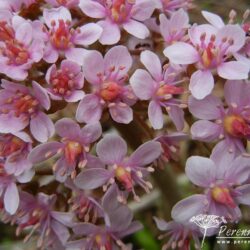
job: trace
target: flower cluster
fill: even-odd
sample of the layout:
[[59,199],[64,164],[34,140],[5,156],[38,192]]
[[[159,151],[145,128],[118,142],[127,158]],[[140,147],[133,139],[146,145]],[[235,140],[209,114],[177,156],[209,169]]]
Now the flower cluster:
[[[16,226],[16,234],[24,236],[24,242],[36,237],[37,249],[94,250],[133,249],[124,237],[142,229],[142,223],[133,219],[133,205],[149,196],[154,186],[158,186],[168,205],[174,205],[169,223],[154,217],[157,227],[171,237],[162,249],[190,249],[193,240],[196,250],[201,248],[200,239],[204,234],[191,218],[201,215],[223,217],[226,221],[235,222],[243,218],[240,205],[250,206],[250,158],[248,153],[250,136],[250,38],[249,10],[245,12],[241,22],[237,24],[235,11],[230,11],[228,24],[219,15],[206,11],[201,12],[207,23],[201,24],[193,23],[188,14],[195,7],[192,0],[37,0],[1,0],[0,6],[0,212],[2,221]],[[176,178],[181,173],[198,188],[200,194],[194,194],[174,204],[178,198]],[[189,136],[195,149],[187,149]],[[179,166],[186,161],[185,173]],[[212,229],[207,235],[216,235],[216,229]]]

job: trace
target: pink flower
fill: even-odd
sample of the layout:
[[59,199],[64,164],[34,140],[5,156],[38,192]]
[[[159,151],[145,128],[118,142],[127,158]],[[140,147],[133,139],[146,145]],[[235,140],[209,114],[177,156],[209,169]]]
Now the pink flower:
[[168,14],[172,14],[171,13],[180,9],[189,10],[187,9],[193,8],[193,3],[192,5],[193,0],[153,0],[156,2],[157,8],[164,12]]
[[89,223],[79,223],[74,226],[73,230],[76,236],[85,236],[85,238],[76,241],[68,242],[67,247],[70,249],[82,250],[80,249],[90,250],[94,249],[99,250],[126,249],[130,249],[120,240],[123,238],[133,233],[142,229],[142,224],[137,221],[133,221],[133,215],[127,206],[122,204],[118,202],[116,198],[116,194],[114,189],[110,189],[105,195],[102,200],[102,206],[104,213],[104,224],[98,225],[93,224]]
[[3,204],[6,211],[7,212],[12,215],[15,214],[19,206],[19,200],[20,202],[19,196],[19,192],[17,187],[16,182],[22,183],[26,183],[30,181],[35,173],[31,170],[28,170],[23,172],[20,174],[16,175],[7,173],[6,169],[5,171],[4,161],[0,159],[0,194],[3,198]]
[[13,16],[10,12],[1,10],[0,15],[1,16],[0,27],[0,72],[15,80],[24,80],[28,75],[28,71],[31,67],[33,63],[40,61],[43,56],[43,51],[44,45],[43,40],[37,37],[33,27],[32,23],[17,15]]
[[88,56],[85,57],[83,71],[85,78],[92,86],[93,94],[88,94],[83,98],[78,107],[76,113],[76,119],[80,122],[91,123],[99,121],[102,115],[103,108],[108,108],[112,119],[117,122],[126,124],[131,122],[133,118],[133,112],[130,107],[135,103],[136,99],[130,87],[130,86],[125,85],[128,78],[127,73],[132,64],[132,59],[126,47],[122,46],[117,46],[110,49],[103,58],[100,52],[96,51],[89,52]]
[[178,95],[183,93],[185,89],[175,86],[179,83],[183,81],[176,78],[176,72],[173,68],[169,67],[162,69],[161,63],[157,55],[150,51],[145,51],[141,53],[141,61],[148,71],[140,69],[137,69],[130,79],[130,82],[133,90],[137,97],[142,100],[150,100],[148,108],[148,113],[149,119],[151,124],[154,129],[161,129],[163,126],[163,116],[162,107],[166,110],[178,130],[182,130],[184,125],[184,113],[182,108],[187,106],[181,103],[181,101],[175,98],[174,95]]
[[195,64],[197,70],[191,76],[189,88],[193,96],[197,99],[202,99],[209,95],[213,89],[214,85],[214,81],[213,72],[217,72],[220,77],[231,80],[247,79],[250,67],[250,65],[241,61],[231,59],[232,55],[240,50],[245,45],[245,33],[239,25],[226,25],[218,29],[211,25],[205,24],[203,25],[194,25],[189,31],[190,43],[181,42],[177,42],[165,49],[164,53],[169,59],[171,63],[184,65]]
[[43,142],[47,141],[54,133],[54,126],[52,120],[42,111],[50,109],[50,100],[46,91],[36,82],[32,82],[32,88],[26,87],[20,84],[13,83],[6,80],[2,80],[1,88],[4,88],[0,90],[0,133],[15,133],[21,130],[30,125],[30,131],[36,140]]
[[8,174],[13,174],[17,176],[21,174],[25,171],[31,169],[32,165],[30,161],[27,159],[28,155],[32,148],[32,141],[30,137],[24,132],[18,132],[14,134],[0,134],[0,160],[1,158],[4,162],[4,166],[5,170]]
[[188,135],[184,133],[178,132],[176,133],[174,133],[161,135],[155,138],[155,140],[161,143],[161,145],[163,152],[157,162],[158,163],[157,166],[159,167],[164,166],[165,168],[166,162],[168,162],[171,160],[177,161],[179,157],[180,152],[179,151],[180,147],[179,145],[182,140],[186,140],[188,139]]
[[163,14],[161,14],[159,18],[160,20],[160,31],[163,38],[166,44],[166,45],[170,45],[175,42],[180,41],[186,41],[187,39],[186,34],[187,30],[189,27],[189,18],[186,12],[182,9],[172,13],[171,17],[169,19]]
[[56,198],[55,194],[49,196],[43,193],[38,193],[36,197],[33,197],[30,193],[21,192],[21,202],[19,212],[20,215],[15,223],[18,225],[16,232],[17,236],[18,235],[25,230],[31,229],[30,233],[25,237],[24,241],[27,242],[36,231],[38,233],[37,248],[45,247],[43,248],[47,249],[50,247],[55,247],[52,249],[63,249],[64,244],[66,243],[70,236],[68,227],[71,227],[73,224],[73,220],[74,214],[70,213],[54,211],[53,208],[55,206]]
[[[159,239],[165,238],[165,237],[169,236],[169,239],[167,243],[163,245],[162,249],[166,250],[167,249],[175,249],[186,250],[190,250],[190,245],[193,238],[195,245],[195,249],[200,249],[200,243],[199,239],[202,235],[199,229],[193,224],[186,221],[181,221],[183,222],[173,220],[169,222],[165,222],[164,220],[154,217],[157,227],[159,230],[165,232],[164,234],[159,236]],[[185,210],[184,206],[182,210]]]
[[46,34],[46,45],[44,55],[44,60],[49,63],[54,63],[58,60],[59,54],[64,54],[67,59],[74,61],[81,65],[82,64],[83,56],[86,52],[85,49],[75,47],[78,45],[85,47],[95,42],[101,37],[102,29],[99,25],[92,23],[87,24],[75,29],[72,27],[73,25],[71,14],[67,8],[63,7],[58,8],[48,9],[44,9],[43,15],[46,26],[43,29]]
[[39,145],[31,151],[29,156],[29,160],[34,164],[42,162],[56,155],[60,157],[59,158],[53,167],[57,179],[61,181],[65,181],[66,177],[70,175],[74,179],[76,175],[76,167],[83,168],[88,162],[88,157],[90,148],[90,144],[97,140],[101,135],[102,131],[101,127],[99,123],[87,125],[81,129],[79,125],[71,119],[67,118],[64,118],[56,122],[55,126],[57,134],[62,138],[60,142],[54,141]]
[[76,102],[80,100],[84,97],[84,93],[82,90],[84,83],[84,77],[81,71],[81,67],[76,63],[68,60],[62,60],[59,70],[54,63],[49,69],[46,74],[46,80],[49,86],[47,89],[51,99],[56,100],[60,100],[64,99],[68,102]]
[[149,31],[147,27],[142,22],[150,18],[155,8],[155,3],[151,0],[138,0],[134,1],[128,0],[113,0],[109,1],[105,0],[81,0],[79,5],[84,14],[93,18],[98,18],[105,19],[97,23],[103,27],[103,32],[99,41],[103,44],[109,44],[109,45],[117,43],[121,37],[121,33],[120,29],[121,27],[126,30],[130,34],[140,39],[144,39],[149,35]]
[[250,184],[245,184],[249,176],[249,158],[240,155],[234,159],[234,155],[227,152],[222,152],[220,146],[214,149],[210,159],[205,157],[195,156],[190,157],[187,161],[185,171],[187,176],[191,181],[194,184],[204,189],[204,194],[191,196],[177,203],[175,207],[175,217],[184,219],[182,218],[190,219],[192,214],[211,214],[225,217],[229,221],[237,221],[241,216],[241,212],[238,205],[241,204],[250,205],[249,199],[250,191]]
[[159,142],[154,141],[150,141],[140,146],[130,157],[126,158],[127,150],[127,146],[125,141],[120,136],[109,134],[104,137],[97,145],[96,151],[101,163],[99,167],[94,164],[87,169],[82,171],[76,178],[75,185],[82,189],[94,189],[101,186],[106,190],[109,185],[114,186],[119,199],[122,203],[126,201],[126,193],[132,192],[136,201],[140,198],[135,194],[134,186],[137,184],[143,188],[148,193],[152,187],[151,183],[143,179],[148,175],[148,173],[155,170],[151,167],[146,168],[145,166],[150,164],[160,156],[161,150],[161,146]]
[[63,6],[67,8],[70,8],[77,7],[79,3],[79,0],[46,0],[46,2],[54,7],[58,7]]
[[249,117],[250,111],[250,103],[249,99],[250,91],[250,87],[248,82],[236,81],[227,81],[224,87],[224,92],[225,100],[227,104],[227,108],[224,108],[224,106],[220,99],[214,96],[210,95],[202,100],[197,100],[192,97],[189,100],[189,110],[197,118],[201,119],[193,124],[191,128],[191,132],[193,139],[202,141],[211,142],[220,139],[224,140],[220,143],[225,149],[231,152],[245,152],[243,140],[250,139],[250,121]]

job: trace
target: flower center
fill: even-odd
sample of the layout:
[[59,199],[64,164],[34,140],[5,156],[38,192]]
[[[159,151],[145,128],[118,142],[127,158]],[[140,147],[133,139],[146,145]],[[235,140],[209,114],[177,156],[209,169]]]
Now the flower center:
[[6,114],[12,111],[14,111],[15,116],[18,117],[22,114],[30,116],[36,112],[38,110],[39,106],[39,102],[32,96],[26,93],[21,93],[20,91],[16,91],[16,95],[9,98],[5,100],[5,105],[3,106],[4,108],[0,110],[0,113],[2,113]]
[[51,41],[54,47],[58,49],[64,50],[68,49],[71,45],[71,39],[74,32],[74,30],[69,28],[71,23],[69,21],[65,22],[61,19],[57,22],[59,22],[59,24],[57,28],[54,28],[56,24],[55,21],[52,21],[52,25],[53,27],[51,31],[50,30]]
[[10,134],[8,134],[0,136],[0,157],[7,157],[13,153],[23,148],[23,147],[25,143],[19,138]]
[[53,86],[53,92],[56,94],[63,95],[61,96],[68,95],[71,93],[71,89],[73,89],[75,84],[74,80],[73,80],[75,76],[74,74],[69,72],[69,70],[59,70],[52,75],[50,80]]
[[125,168],[121,166],[117,166],[115,170],[115,178],[118,185],[121,190],[124,190],[131,191],[133,186],[133,182],[132,180],[131,173],[125,169]]
[[229,207],[234,208],[236,207],[236,205],[230,193],[230,190],[228,188],[216,186],[217,187],[212,188],[211,193],[213,199],[217,202],[221,204],[225,205]]
[[214,34],[210,36],[210,39],[207,44],[206,38],[207,34],[203,33],[200,37],[200,44],[199,48],[201,56],[201,61],[202,65],[206,68],[214,68],[222,62],[225,61],[225,56],[230,46],[232,46],[234,42],[233,39],[225,37],[219,43],[216,41],[216,37]]
[[21,43],[16,40],[6,40],[5,43],[5,47],[0,49],[0,52],[3,56],[8,57],[8,64],[11,65],[22,65],[26,63],[27,63],[28,60],[30,56],[29,57],[29,53],[22,43]]
[[109,5],[111,18],[114,22],[119,23],[121,23],[125,21],[129,18],[132,7],[134,3],[134,1],[132,0],[113,0],[111,4]]
[[103,99],[103,100],[108,101],[114,101],[118,96],[120,94],[121,88],[116,82],[108,82],[104,83],[100,92],[100,94]]
[[229,115],[224,118],[224,127],[226,131],[226,132],[233,136],[238,137],[244,137],[250,135],[250,127],[249,125],[241,116],[237,115]]
[[95,240],[96,244],[97,245],[99,250],[111,250],[112,248],[111,240],[109,235],[105,234],[105,235],[98,234],[95,236]]
[[76,162],[80,155],[83,151],[83,149],[81,145],[80,144],[80,143],[73,141],[68,141],[65,147],[64,152],[66,160],[69,164],[72,164]]
[[0,41],[5,41],[3,42],[14,39],[15,35],[15,33],[12,27],[8,25],[6,21],[0,21]]
[[156,93],[157,96],[162,97],[166,97],[168,99],[172,97],[172,95],[181,94],[185,91],[184,90],[182,87],[177,87],[173,85],[166,84],[162,84],[158,89]]

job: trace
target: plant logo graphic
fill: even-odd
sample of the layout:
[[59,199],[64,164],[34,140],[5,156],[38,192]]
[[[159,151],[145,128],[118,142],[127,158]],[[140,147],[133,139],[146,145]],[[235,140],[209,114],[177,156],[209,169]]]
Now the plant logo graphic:
[[199,214],[201,215],[193,216],[190,220],[190,222],[195,223],[196,225],[204,230],[203,235],[203,237],[201,247],[202,248],[207,234],[207,230],[211,228],[219,228],[222,223],[227,223],[227,222],[224,217],[222,217],[215,215]]

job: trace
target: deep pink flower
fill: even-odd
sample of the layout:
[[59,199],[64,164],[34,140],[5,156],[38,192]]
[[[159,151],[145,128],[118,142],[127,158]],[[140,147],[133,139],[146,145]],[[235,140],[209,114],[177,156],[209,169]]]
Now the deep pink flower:
[[247,79],[250,67],[250,65],[240,60],[233,60],[232,55],[240,50],[245,45],[245,33],[239,25],[226,25],[219,29],[209,24],[202,25],[195,25],[189,29],[189,33],[190,43],[181,42],[177,42],[165,49],[164,53],[169,59],[171,63],[184,65],[195,64],[197,70],[191,76],[189,88],[193,96],[197,99],[202,99],[211,93],[214,87],[214,81],[213,72],[217,72],[219,76],[225,79],[234,80]]
[[80,1],[78,0],[46,0],[46,2],[54,7],[58,7],[63,6],[67,8],[70,8],[77,7]]
[[86,50],[82,48],[76,48],[77,45],[83,46],[87,46],[97,41],[101,37],[102,29],[98,24],[90,23],[74,29],[71,14],[67,8],[63,7],[58,8],[48,9],[44,9],[43,15],[45,23],[47,27],[42,28],[46,35],[45,39],[46,43],[44,55],[44,60],[49,63],[55,63],[57,60],[60,54],[64,54],[67,59],[74,61],[82,65],[83,56],[86,52]]
[[4,165],[5,171],[9,174],[13,174],[17,176],[21,174],[25,171],[31,169],[32,165],[27,158],[28,155],[32,148],[32,141],[31,139],[26,133],[22,132],[18,132],[14,134],[0,134],[0,159],[4,160]]
[[132,59],[126,47],[122,46],[117,46],[110,49],[103,58],[100,52],[96,51],[89,52],[88,56],[85,57],[83,71],[85,78],[92,86],[92,94],[88,94],[83,98],[78,107],[76,113],[76,119],[80,122],[90,123],[99,121],[101,117],[104,108],[108,108],[112,118],[117,122],[126,124],[131,122],[133,118],[133,112],[130,107],[135,103],[136,99],[130,87],[125,83],[128,79],[127,73],[132,64]]
[[75,241],[70,242],[66,245],[71,249],[82,250],[80,249],[90,250],[94,249],[98,250],[102,250],[104,249],[109,250],[118,249],[130,249],[120,240],[123,238],[143,228],[142,227],[141,223],[137,221],[133,221],[133,215],[127,206],[122,204],[117,201],[116,197],[116,193],[114,188],[108,191],[103,198],[102,203],[104,214],[104,225],[96,225],[89,223],[80,223],[76,224],[73,228],[75,235],[80,236],[85,236],[86,238]]
[[49,69],[46,74],[46,80],[49,85],[47,89],[51,99],[56,100],[60,100],[64,99],[68,102],[76,102],[80,100],[84,97],[84,93],[82,89],[84,84],[84,77],[81,71],[81,67],[76,63],[68,60],[62,60],[59,70],[54,63]]
[[18,208],[20,199],[19,198],[19,192],[17,187],[16,182],[22,183],[26,183],[30,181],[35,173],[31,170],[29,170],[25,171],[18,175],[10,174],[5,170],[4,161],[0,159],[0,194],[3,198],[3,204],[6,211],[7,212],[12,215],[15,214]]
[[50,100],[46,91],[36,82],[32,82],[32,88],[29,88],[20,84],[13,83],[6,80],[2,80],[1,88],[4,88],[0,90],[0,132],[5,133],[15,133],[21,130],[30,125],[30,131],[36,140],[43,142],[47,141],[54,133],[54,126],[52,120],[42,111],[50,109]]
[[141,53],[141,61],[148,71],[140,69],[137,69],[130,79],[130,82],[133,90],[137,97],[142,100],[150,100],[148,108],[148,115],[150,122],[154,129],[161,129],[163,126],[163,116],[162,107],[166,110],[178,130],[182,130],[184,126],[184,113],[182,108],[187,106],[181,103],[182,102],[173,96],[181,94],[185,91],[182,87],[175,86],[179,83],[184,81],[176,78],[177,73],[172,67],[162,68],[161,63],[157,55],[150,51],[145,51]]
[[191,196],[177,203],[175,207],[175,216],[181,218],[186,217],[184,218],[191,219],[190,213],[194,214],[194,210],[196,214],[211,214],[225,217],[229,221],[237,221],[241,216],[241,212],[238,205],[241,204],[250,205],[249,197],[250,193],[250,184],[245,184],[249,176],[250,167],[249,162],[249,158],[242,156],[241,155],[235,158],[233,154],[221,150],[221,147],[217,147],[213,152],[210,158],[195,156],[190,157],[187,161],[185,171],[188,178],[197,186],[204,188],[204,194]]
[[193,8],[193,3],[192,5],[193,0],[154,0],[156,3],[157,8],[164,12],[168,14],[172,14],[171,13],[180,9],[189,10],[187,9]]
[[44,45],[43,40],[37,37],[33,29],[32,23],[17,15],[12,15],[10,12],[2,10],[0,13],[1,18],[0,25],[0,72],[15,80],[24,80],[28,75],[28,69],[30,69],[33,63],[40,61],[43,56],[43,51]]
[[227,105],[226,109],[220,99],[214,96],[210,95],[202,100],[197,100],[192,97],[189,100],[189,110],[197,118],[201,119],[193,124],[191,128],[191,133],[194,139],[209,142],[223,139],[222,145],[224,145],[225,149],[231,152],[245,152],[243,140],[250,139],[250,121],[249,117],[250,111],[250,103],[249,99],[250,91],[250,86],[248,82],[238,81],[227,81],[224,87],[224,94]]
[[24,241],[27,242],[36,231],[38,233],[37,248],[43,247],[47,249],[49,247],[53,246],[53,249],[63,249],[64,244],[66,243],[70,236],[68,228],[73,225],[73,220],[74,214],[70,213],[54,211],[53,208],[55,204],[56,200],[56,195],[51,195],[49,196],[43,193],[38,193],[36,197],[33,197],[30,193],[21,192],[21,202],[19,212],[20,215],[16,222],[18,226],[16,232],[17,236],[18,235],[25,230],[30,229],[30,233],[25,237]]
[[151,0],[113,0],[109,1],[105,0],[81,0],[79,5],[82,11],[88,16],[95,18],[105,19],[97,23],[102,26],[103,30],[100,40],[101,44],[115,44],[120,40],[121,36],[121,27],[129,33],[134,36],[141,39],[145,39],[149,35],[149,31],[147,27],[142,22],[150,18],[155,8],[155,3]]
[[102,131],[100,123],[88,125],[82,128],[74,121],[68,118],[64,118],[56,122],[55,126],[56,132],[61,138],[61,142],[54,141],[39,145],[30,152],[29,157],[30,161],[34,164],[39,163],[48,159],[56,155],[60,157],[59,158],[53,167],[55,173],[58,180],[64,181],[69,174],[73,179],[76,174],[76,167],[83,168],[88,162],[88,157],[90,148],[90,144],[97,140],[101,135]]
[[132,155],[127,158],[127,146],[125,141],[117,135],[108,134],[97,144],[96,152],[103,165],[95,166],[95,164],[87,169],[82,171],[76,178],[75,185],[82,189],[94,189],[101,186],[106,190],[109,185],[115,186],[118,198],[121,202],[126,202],[126,197],[128,192],[132,192],[136,200],[140,199],[136,194],[134,188],[136,184],[142,187],[148,193],[152,187],[152,184],[144,179],[148,174],[154,170],[152,167],[144,167],[150,164],[160,156],[161,150],[161,146],[159,142],[153,141],[146,142],[137,149]]

